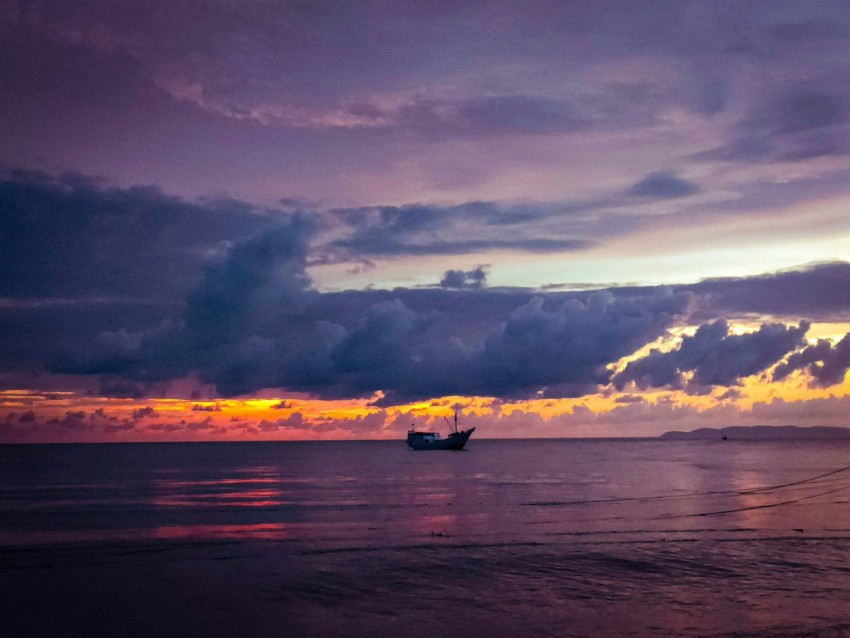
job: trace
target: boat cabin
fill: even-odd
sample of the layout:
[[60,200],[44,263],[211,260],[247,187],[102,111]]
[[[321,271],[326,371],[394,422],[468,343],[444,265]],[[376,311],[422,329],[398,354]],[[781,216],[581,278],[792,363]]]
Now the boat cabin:
[[441,440],[441,436],[439,433],[431,431],[417,431],[413,429],[408,430],[408,442],[412,439],[424,443],[432,443],[430,442]]

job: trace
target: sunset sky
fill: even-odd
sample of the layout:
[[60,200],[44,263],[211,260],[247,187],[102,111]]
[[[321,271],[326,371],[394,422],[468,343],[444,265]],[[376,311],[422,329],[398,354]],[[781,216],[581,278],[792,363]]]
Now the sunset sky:
[[462,425],[479,427],[475,437],[654,436],[669,430],[756,424],[850,426],[850,30],[850,5],[845,1],[544,1],[516,2],[71,0],[0,2],[0,442],[312,439],[402,439],[410,424],[447,430],[443,418],[458,408]]

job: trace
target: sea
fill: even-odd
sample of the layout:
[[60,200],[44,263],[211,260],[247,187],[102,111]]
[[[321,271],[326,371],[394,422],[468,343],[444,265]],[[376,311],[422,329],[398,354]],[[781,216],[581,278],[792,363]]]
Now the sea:
[[850,636],[850,442],[822,440],[473,440],[464,451],[410,451],[402,441],[19,445],[0,446],[0,630],[3,637],[130,636],[479,637],[532,636]]

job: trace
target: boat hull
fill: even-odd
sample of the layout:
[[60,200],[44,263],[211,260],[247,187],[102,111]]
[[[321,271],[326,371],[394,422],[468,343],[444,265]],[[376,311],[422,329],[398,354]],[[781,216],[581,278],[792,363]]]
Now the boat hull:
[[470,429],[451,434],[447,438],[443,439],[430,440],[425,438],[409,434],[407,441],[409,447],[415,450],[462,450],[475,429],[474,427]]

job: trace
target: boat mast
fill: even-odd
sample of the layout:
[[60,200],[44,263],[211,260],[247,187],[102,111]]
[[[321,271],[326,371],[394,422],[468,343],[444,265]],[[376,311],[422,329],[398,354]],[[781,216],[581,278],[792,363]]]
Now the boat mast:
[[453,429],[453,432],[456,433],[458,432],[457,419],[457,410],[455,410],[454,417],[454,426],[444,415],[444,419],[451,429]]

